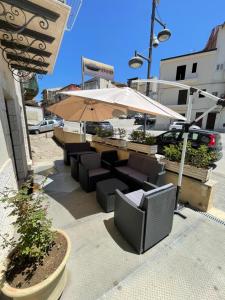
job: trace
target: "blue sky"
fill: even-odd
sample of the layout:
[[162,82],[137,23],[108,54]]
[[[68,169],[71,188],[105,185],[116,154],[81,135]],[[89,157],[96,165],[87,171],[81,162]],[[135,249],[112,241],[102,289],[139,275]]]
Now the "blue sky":
[[[115,69],[115,81],[126,82],[128,78],[137,77],[142,78],[146,78],[147,68],[146,62],[141,69],[134,69],[128,68],[128,60],[133,54],[135,49],[141,53],[147,55],[149,40],[150,21],[151,11],[151,0],[83,0],[83,5],[77,20],[72,31],[65,33],[55,68],[53,74],[45,76],[39,81],[40,93],[45,88],[64,86],[71,83],[79,84],[81,81],[81,55],[104,63],[114,65]],[[158,5],[158,11],[160,16],[172,33],[171,39],[166,42],[160,44],[158,48],[153,50],[153,59],[151,75],[158,75],[160,59],[181,54],[202,50],[213,27],[225,21],[225,0],[219,0],[209,1],[201,0],[190,0],[186,1],[176,0],[160,0],[160,5]],[[156,34],[160,30],[160,26],[156,25],[155,30]],[[42,98],[39,92],[37,99]]]

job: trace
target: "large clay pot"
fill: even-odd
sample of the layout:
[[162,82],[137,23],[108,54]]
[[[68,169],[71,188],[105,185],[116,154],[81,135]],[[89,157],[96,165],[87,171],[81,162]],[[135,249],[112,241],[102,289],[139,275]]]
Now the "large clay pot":
[[65,256],[63,260],[56,270],[46,279],[38,284],[28,288],[23,288],[21,289],[12,287],[5,281],[3,286],[2,291],[5,295],[14,299],[25,300],[57,300],[62,293],[65,287],[67,279],[66,264],[68,260],[71,249],[71,244],[69,238],[65,232],[60,230],[56,231],[64,236],[67,242],[67,250]]

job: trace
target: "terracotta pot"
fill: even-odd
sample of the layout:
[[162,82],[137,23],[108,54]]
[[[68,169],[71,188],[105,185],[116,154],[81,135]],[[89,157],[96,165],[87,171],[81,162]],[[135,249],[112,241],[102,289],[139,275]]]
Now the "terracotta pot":
[[71,244],[69,238],[65,232],[60,230],[55,230],[64,236],[67,242],[67,250],[65,256],[63,260],[56,270],[45,280],[31,287],[27,288],[23,288],[21,289],[12,287],[5,281],[3,286],[2,291],[5,295],[13,299],[28,300],[57,300],[62,293],[65,287],[67,279],[66,264],[68,260],[70,254],[71,248]]

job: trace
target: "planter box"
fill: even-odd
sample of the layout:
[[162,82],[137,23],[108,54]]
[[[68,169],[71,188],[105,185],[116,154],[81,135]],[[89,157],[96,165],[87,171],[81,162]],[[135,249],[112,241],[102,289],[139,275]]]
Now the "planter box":
[[[184,169],[183,174],[190,177],[197,179],[203,182],[204,182],[208,181],[212,172],[212,168],[208,169],[198,168],[194,166],[188,165],[184,165]],[[164,159],[163,161],[165,164],[165,168],[170,171],[177,173],[179,173],[179,167],[180,163],[171,161]]]
[[157,153],[158,147],[157,145],[148,145],[131,142],[128,142],[127,145],[127,149],[133,150],[135,151],[144,153],[153,155]]
[[105,143],[113,146],[122,148],[126,148],[127,144],[126,140],[118,139],[110,138],[106,138],[105,141]]
[[92,141],[101,143],[105,143],[105,138],[100,137],[95,135],[92,136]]

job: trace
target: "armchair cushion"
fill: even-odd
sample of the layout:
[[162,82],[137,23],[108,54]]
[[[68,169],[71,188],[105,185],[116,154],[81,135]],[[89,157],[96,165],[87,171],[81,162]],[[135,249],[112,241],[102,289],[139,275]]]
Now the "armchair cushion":
[[89,177],[97,176],[110,173],[110,170],[109,170],[102,168],[98,168],[96,169],[90,169],[89,172]]
[[81,162],[84,166],[86,168],[89,170],[101,168],[101,157],[100,153],[94,153],[93,151],[93,154],[86,154],[81,156],[80,160]]
[[144,193],[144,190],[140,189],[139,190],[129,193],[125,195],[128,199],[138,207],[139,207]]

